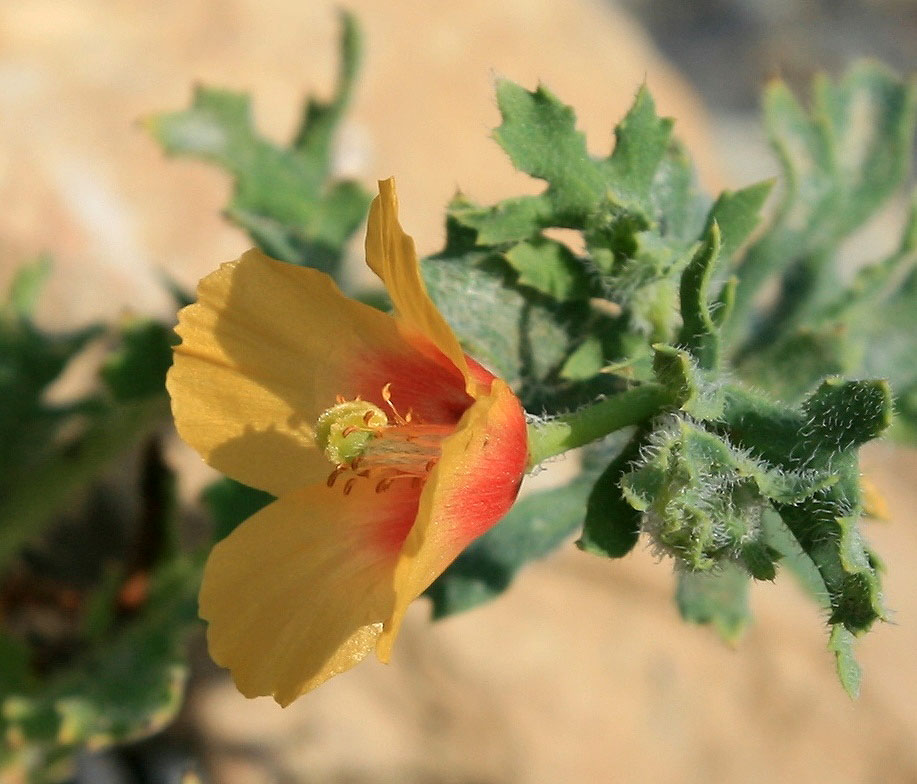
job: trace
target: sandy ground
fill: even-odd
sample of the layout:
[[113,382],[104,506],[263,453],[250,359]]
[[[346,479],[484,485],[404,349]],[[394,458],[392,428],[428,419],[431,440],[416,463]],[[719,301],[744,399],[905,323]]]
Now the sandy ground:
[[[471,613],[430,626],[423,603],[414,607],[390,668],[369,662],[281,712],[270,700],[245,701],[219,674],[204,671],[194,689],[183,727],[199,739],[215,783],[293,782],[518,784],[621,781],[734,782],[917,782],[917,594],[914,567],[917,539],[910,514],[916,503],[917,456],[880,445],[867,454],[866,468],[889,499],[893,522],[871,524],[870,537],[888,564],[888,602],[897,615],[860,645],[866,677],[860,702],[850,703],[836,682],[819,615],[789,579],[755,588],[756,622],[735,650],[722,645],[710,631],[682,624],[673,606],[671,568],[641,551],[617,563],[580,554],[572,547],[528,569],[503,599]],[[168,315],[169,304],[155,280],[162,268],[187,285],[247,247],[246,238],[218,218],[228,190],[226,178],[199,163],[166,161],[134,120],[152,112],[186,106],[194,80],[253,91],[259,126],[280,139],[295,125],[298,99],[307,88],[328,93],[334,64],[335,16],[331,2],[141,2],[20,0],[0,6],[0,287],[18,263],[42,250],[53,251],[59,266],[41,314],[47,324],[73,324],[128,308]],[[586,0],[447,4],[349,2],[362,19],[368,48],[364,76],[342,135],[337,168],[366,182],[394,173],[399,179],[405,221],[424,252],[435,250],[441,237],[442,207],[457,185],[484,202],[534,187],[514,173],[487,134],[498,121],[491,86],[495,73],[532,85],[540,78],[577,110],[594,152],[608,147],[611,128],[644,78],[698,159],[708,185],[725,179],[712,153],[707,119],[686,81],[665,63],[633,21],[608,5]],[[188,462],[187,492],[204,477]]]

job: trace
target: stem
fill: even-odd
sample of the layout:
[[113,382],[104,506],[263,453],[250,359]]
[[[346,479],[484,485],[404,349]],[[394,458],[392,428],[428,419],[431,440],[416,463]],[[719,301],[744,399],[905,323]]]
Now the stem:
[[528,426],[529,450],[529,465],[533,467],[550,457],[584,445],[625,427],[639,424],[676,402],[674,394],[664,386],[654,383],[648,383],[592,404],[572,413],[561,416],[544,423],[533,423]]

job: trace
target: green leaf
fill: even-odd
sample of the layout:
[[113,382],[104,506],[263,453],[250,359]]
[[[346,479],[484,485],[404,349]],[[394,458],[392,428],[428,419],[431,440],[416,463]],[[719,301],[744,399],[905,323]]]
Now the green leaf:
[[31,263],[21,266],[17,271],[10,285],[5,303],[0,309],[0,314],[5,313],[24,318],[30,317],[33,313],[40,295],[52,271],[53,264],[50,255],[44,254]]
[[710,206],[710,200],[700,189],[693,164],[686,150],[677,140],[672,139],[655,173],[650,189],[651,214],[655,216],[660,234],[687,246],[696,240],[702,235]]
[[733,643],[739,639],[750,621],[750,613],[748,603],[749,575],[736,564],[726,563],[714,571],[701,573],[680,571],[676,572],[676,604],[683,618],[687,621],[698,624],[711,624],[725,641]]
[[893,409],[891,390],[886,381],[846,381],[835,378],[826,380],[803,404],[802,409],[808,420],[807,439],[820,450],[845,451],[855,448],[881,435],[891,424]]
[[907,172],[915,122],[915,94],[913,85],[905,85],[893,74],[880,65],[864,61],[852,67],[839,83],[835,84],[822,75],[814,81],[814,115],[828,141],[840,194],[841,212],[834,221],[858,227],[874,212],[876,207],[896,190]]
[[341,24],[339,73],[335,92],[330,101],[326,102],[311,98],[307,102],[300,127],[293,141],[293,148],[302,153],[310,170],[316,173],[316,179],[324,180],[329,174],[334,136],[352,95],[353,85],[359,70],[362,48],[360,31],[355,18],[350,12],[341,10],[340,15]]
[[571,108],[563,104],[542,85],[532,93],[506,79],[497,82],[497,101],[504,121],[494,132],[494,137],[507,153],[517,169],[550,182],[546,194],[558,216],[579,216],[591,210],[604,197],[605,181],[595,163],[588,155],[583,134],[575,129],[575,116]]
[[[881,382],[830,382],[814,392],[803,409],[787,408],[735,387],[728,388],[723,422],[732,442],[774,465],[776,477],[797,475],[805,481],[807,472],[813,472],[814,484],[803,482],[800,488],[805,497],[776,499],[774,506],[804,553],[811,559],[824,582],[830,602],[832,623],[842,623],[854,633],[866,632],[875,620],[885,618],[879,575],[875,561],[856,525],[862,510],[856,447],[867,433],[875,432],[889,419],[890,399]],[[784,551],[766,531],[766,543]],[[817,480],[819,475],[831,481]]]
[[551,225],[553,214],[551,203],[545,196],[510,198],[490,207],[481,207],[463,199],[453,201],[449,208],[449,217],[460,225],[475,230],[479,245],[490,246],[519,241],[536,236],[543,225]]
[[559,301],[588,298],[590,287],[586,270],[569,249],[559,242],[540,237],[534,240],[520,242],[506,252],[506,258],[510,265],[519,272],[519,284],[529,286]]
[[172,347],[176,341],[174,333],[163,324],[149,319],[136,318],[123,325],[120,334],[121,344],[106,360],[101,371],[102,377],[115,399],[120,402],[163,396],[166,372],[172,363]]
[[855,699],[859,696],[861,680],[861,670],[854,656],[853,648],[856,640],[855,636],[841,624],[833,624],[829,640],[829,648],[835,655],[838,676],[844,689],[851,698]]
[[[740,366],[742,378],[790,403],[799,402],[812,387],[826,377],[852,374],[856,372],[861,360],[859,353],[850,343],[848,332],[837,324],[827,324],[819,329],[806,325],[769,346],[746,356]],[[788,367],[794,368],[792,373],[786,372]]]
[[503,520],[470,545],[426,591],[433,603],[433,617],[439,618],[467,610],[491,600],[508,588],[518,571],[529,562],[546,556],[555,550],[582,525],[586,502],[595,479],[606,463],[614,458],[626,442],[618,433],[584,449],[583,472],[566,485],[525,495],[512,508]]
[[614,185],[615,189],[625,195],[624,201],[637,203],[647,209],[649,200],[651,184],[669,148],[672,129],[674,122],[668,118],[661,119],[656,115],[654,101],[644,84],[638,92],[632,107],[615,130],[616,143],[612,153],[605,163],[608,178]]
[[440,256],[424,260],[422,270],[430,296],[455,331],[466,351],[517,389],[529,410],[537,410],[551,394],[570,386],[561,379],[553,379],[592,316],[585,302],[559,303],[551,298],[516,286],[512,281],[514,274],[501,258],[476,252],[456,258]]
[[[35,270],[21,280],[32,279],[9,298],[20,303],[15,309],[0,309],[0,442],[4,448],[0,452],[0,568],[9,563],[27,542],[39,537],[72,496],[95,478],[118,455],[131,447],[164,417],[167,410],[162,380],[172,354],[166,341],[157,355],[144,329],[163,338],[168,333],[163,326],[152,324],[133,332],[129,327],[122,353],[111,361],[116,394],[108,396],[94,392],[63,404],[48,400],[48,392],[68,366],[83,350],[89,341],[105,333],[102,325],[91,325],[71,333],[47,334],[36,328],[26,314],[38,285]],[[138,390],[147,396],[142,399],[129,397]]]
[[588,335],[579,346],[570,353],[561,369],[560,374],[562,378],[572,380],[583,380],[591,378],[601,371],[605,363],[604,358],[605,354],[602,339],[595,335]]
[[212,483],[203,491],[202,500],[214,522],[212,537],[214,543],[226,537],[240,524],[273,501],[275,497],[265,492],[248,486],[229,478],[225,477]]
[[[828,375],[865,375],[887,378],[891,383],[899,402],[899,422],[906,426],[907,408],[901,405],[902,396],[917,382],[917,368],[910,360],[915,348],[913,338],[917,333],[917,196],[915,194],[899,248],[883,260],[859,269],[851,283],[817,310],[808,315],[804,323],[784,333],[779,339],[744,356],[739,369],[743,376],[788,401],[799,401],[809,389]],[[784,366],[793,366],[793,374],[785,373]]]
[[715,219],[711,224],[703,245],[694,256],[682,274],[679,288],[682,322],[679,343],[687,348],[694,357],[700,367],[706,370],[716,370],[719,364],[719,327],[712,317],[708,300],[708,287],[720,254],[720,230]]
[[606,557],[618,558],[627,555],[637,543],[640,531],[640,515],[623,497],[620,482],[623,475],[638,456],[647,434],[639,429],[616,458],[611,461],[596,481],[588,497],[583,533],[576,544],[581,550]]
[[762,516],[762,527],[764,531],[764,539],[768,546],[779,555],[780,565],[789,571],[808,595],[826,612],[830,612],[830,598],[827,593],[824,581],[811,558],[807,555],[776,510],[769,510]]
[[341,66],[337,88],[329,103],[310,99],[305,106],[302,124],[290,146],[280,146],[262,137],[253,127],[250,99],[244,94],[197,86],[190,109],[157,115],[147,121],[147,127],[169,154],[200,157],[228,170],[235,178],[235,194],[225,214],[247,232],[265,253],[280,259],[321,269],[336,274],[347,242],[362,223],[371,197],[355,181],[329,182],[333,138],[349,100],[359,59],[359,36],[353,16],[342,13]]
[[706,230],[709,231],[715,223],[720,230],[720,255],[727,260],[733,259],[739,249],[758,225],[761,219],[760,212],[776,181],[766,180],[736,191],[722,191],[708,214]]
[[8,694],[18,689],[31,686],[32,676],[29,660],[30,655],[28,645],[0,630],[0,694]]
[[546,556],[554,550],[582,524],[585,504],[590,492],[591,481],[581,477],[562,487],[533,493],[519,500],[503,520],[481,537],[473,542],[426,591],[433,603],[433,618],[440,618],[470,609],[490,600],[508,588],[518,570],[532,560]]
[[686,351],[662,344],[654,344],[653,370],[657,380],[672,391],[674,399],[679,409],[700,420],[719,419],[723,409],[722,385],[709,380],[704,372],[698,368],[690,354]]
[[731,332],[737,333],[746,327],[755,294],[770,277],[786,273],[782,296],[757,328],[744,353],[758,348],[758,344],[771,342],[785,330],[798,325],[802,317],[831,293],[837,276],[832,263],[836,247],[878,210],[903,182],[909,166],[915,121],[915,89],[874,63],[864,62],[855,65],[837,85],[822,78],[815,83],[814,109],[807,115],[783,83],[772,84],[765,96],[765,114],[771,139],[781,161],[786,185],[776,219],[763,236],[749,250],[739,268],[739,284],[736,294],[736,317]]
[[177,560],[155,574],[151,595],[142,614],[76,662],[74,666],[30,687],[5,691],[0,698],[0,724],[7,738],[19,738],[2,761],[3,772],[25,781],[58,781],[69,775],[76,755],[88,748],[99,749],[109,745],[138,739],[165,727],[181,706],[187,670],[183,639],[196,620],[196,594],[201,564],[196,561]]

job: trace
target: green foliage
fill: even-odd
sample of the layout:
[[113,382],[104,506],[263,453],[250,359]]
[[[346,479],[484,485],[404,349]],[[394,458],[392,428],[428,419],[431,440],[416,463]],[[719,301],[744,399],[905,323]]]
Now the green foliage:
[[[428,589],[435,618],[470,609],[505,591],[521,568],[578,536],[579,549],[599,556],[624,558],[643,536],[676,563],[676,603],[682,615],[735,641],[749,622],[748,591],[751,579],[773,580],[782,564],[799,577],[825,611],[840,681],[851,695],[859,690],[860,671],[853,655],[854,640],[887,615],[882,603],[881,566],[858,527],[862,510],[857,449],[890,429],[903,438],[917,438],[917,376],[913,359],[917,320],[917,202],[895,252],[847,277],[837,271],[841,243],[885,204],[905,179],[915,126],[913,88],[877,66],[863,63],[837,84],[820,79],[810,113],[779,83],[769,88],[764,112],[784,173],[776,215],[762,230],[759,214],[774,183],[763,182],[711,199],[701,192],[689,157],[643,87],[617,127],[612,151],[591,156],[572,110],[542,86],[532,92],[504,80],[496,88],[502,122],[493,135],[516,167],[545,183],[543,192],[482,206],[459,194],[448,207],[446,247],[421,268],[431,295],[470,354],[509,381],[532,414],[532,459],[586,444],[581,471],[565,485],[524,495],[500,523],[473,543]],[[143,546],[98,572],[80,595],[80,619],[69,650],[50,664],[39,660],[32,640],[10,624],[6,606],[0,631],[0,731],[8,743],[0,754],[1,772],[39,783],[63,774],[75,751],[150,733],[175,713],[186,674],[181,639],[195,621],[195,595],[204,557],[179,549],[171,472],[155,460],[144,473],[139,501]],[[23,551],[53,531],[61,509],[162,420],[172,339],[165,325],[142,318],[60,334],[46,334],[31,317],[51,264],[42,259],[20,271],[0,309],[0,567],[8,571]],[[333,179],[333,141],[352,91],[360,50],[356,25],[344,14],[339,82],[329,101],[308,100],[293,141],[280,146],[256,132],[247,95],[199,86],[188,109],[151,118],[147,126],[168,153],[205,159],[232,174],[236,189],[225,213],[271,256],[338,274],[345,246],[363,220],[370,197],[358,183]],[[203,494],[218,541],[273,498],[226,478]],[[107,342],[95,389],[62,405],[51,393],[71,361],[94,339]],[[757,292],[776,281],[777,301],[759,308]],[[136,585],[149,587],[127,601]]]
[[545,557],[573,535],[583,522],[585,504],[590,492],[589,477],[582,476],[561,487],[532,493],[518,501],[502,521],[470,545],[426,591],[433,603],[433,618],[440,618],[470,609],[491,600],[508,588],[519,569],[532,560]]
[[32,263],[21,266],[11,282],[6,301],[1,308],[7,319],[15,317],[26,319],[32,316],[43,288],[53,269],[51,257],[47,255],[42,255]]
[[[893,434],[914,444],[915,409],[907,403],[917,389],[917,369],[913,360],[913,337],[917,332],[917,197],[913,198],[899,247],[883,260],[860,268],[849,284],[824,300],[806,319],[778,334],[770,343],[762,344],[743,358],[739,368],[744,376],[790,400],[799,400],[809,388],[827,375],[860,373],[888,379],[896,392],[898,419]],[[797,371],[789,375],[782,370],[784,363],[791,363]]]
[[223,478],[209,485],[204,491],[202,499],[209,512],[214,524],[212,541],[216,542],[226,537],[239,525],[273,500],[273,496],[263,491],[252,488],[229,478]]
[[433,618],[440,618],[471,609],[492,599],[507,589],[518,571],[529,562],[547,556],[575,533],[583,524],[586,502],[597,475],[606,460],[621,449],[622,439],[612,435],[605,442],[591,445],[584,456],[583,470],[577,478],[562,486],[534,492],[519,500],[501,522],[471,544],[425,592],[433,604]]
[[340,73],[336,90],[330,101],[307,100],[300,127],[290,145],[283,148],[259,135],[253,126],[250,99],[246,94],[197,86],[190,109],[157,115],[147,121],[148,128],[168,154],[198,157],[220,166],[235,178],[235,194],[225,213],[229,219],[245,230],[264,252],[278,259],[322,269],[332,275],[337,274],[346,244],[364,220],[370,197],[360,184],[350,180],[329,181],[332,165],[334,136],[350,98],[360,56],[359,33],[353,16],[342,13]]
[[712,572],[676,572],[676,603],[683,619],[698,624],[712,624],[725,641],[734,642],[739,639],[750,620],[748,601],[749,577],[745,571],[736,565],[727,562]]
[[162,396],[166,373],[172,362],[172,346],[176,341],[174,334],[170,328],[154,320],[135,318],[122,325],[120,346],[110,354],[101,370],[102,377],[113,397],[119,402],[135,401]]
[[[834,290],[834,260],[839,244],[873,215],[897,190],[907,175],[914,131],[915,105],[914,88],[876,64],[861,62],[835,85],[822,76],[813,85],[813,109],[807,114],[784,84],[775,81],[765,94],[765,118],[772,143],[780,159],[784,177],[784,189],[776,217],[766,232],[747,252],[738,268],[739,286],[736,293],[737,318],[731,331],[739,337],[755,326],[743,353],[780,332],[797,325]],[[750,320],[755,295],[762,285],[775,276],[782,276],[782,297],[761,319]]]
[[[765,110],[773,144],[780,155],[787,183],[777,217],[767,233],[750,249],[741,266],[737,304],[741,317],[734,321],[736,329],[752,323],[756,326],[737,353],[742,374],[790,399],[798,399],[825,374],[874,374],[890,378],[903,402],[914,384],[911,361],[901,361],[913,329],[914,296],[906,281],[906,271],[914,267],[913,214],[898,252],[884,262],[865,267],[846,290],[841,286],[836,263],[840,243],[868,219],[889,199],[906,176],[914,136],[915,90],[875,64],[858,65],[836,86],[824,78],[815,82],[812,114],[807,115],[783,85],[775,85],[768,93]],[[752,320],[747,318],[756,290],[779,274],[782,294],[773,306]],[[896,434],[907,438],[911,420],[906,403],[901,407],[905,414]],[[792,360],[801,370],[798,374],[781,374],[776,368]],[[879,308],[887,318],[873,318]]]
[[[671,135],[672,121],[657,117],[649,92],[641,88],[633,107],[616,129],[616,144],[610,156],[596,159],[589,156],[583,135],[576,130],[573,112],[542,86],[532,93],[507,81],[498,84],[497,99],[504,119],[494,136],[518,168],[547,182],[547,189],[539,196],[510,199],[489,207],[478,206],[462,195],[450,204],[446,250],[426,263],[427,282],[436,303],[447,310],[462,276],[488,281],[486,292],[476,282],[467,286],[475,292],[473,304],[464,299],[445,314],[469,347],[514,381],[541,390],[548,414],[570,408],[569,386],[615,388],[600,372],[614,367],[627,377],[646,380],[652,377],[649,365],[651,342],[673,342],[682,328],[679,317],[680,275],[717,229],[725,239],[724,257],[736,252],[757,223],[757,213],[772,184],[765,183],[722,196],[713,206],[698,190],[691,161]],[[581,257],[543,232],[553,227],[580,231],[587,253]],[[508,310],[516,316],[510,324],[489,329],[494,315]],[[726,309],[722,301],[709,306],[721,321]],[[700,265],[711,270],[717,259],[715,252]],[[553,326],[554,340],[545,340],[544,323]],[[530,314],[536,318],[533,331],[527,326]],[[502,340],[504,333],[514,337],[511,345]],[[538,338],[525,341],[527,331]],[[731,285],[720,294],[728,298]],[[487,280],[476,270],[487,270]],[[514,299],[509,309],[503,299]]]
[[[53,784],[68,774],[76,754],[87,748],[98,749],[111,744],[136,739],[160,729],[173,718],[180,705],[188,672],[183,641],[196,615],[196,576],[201,566],[197,562],[178,559],[155,574],[150,595],[142,615],[124,624],[79,658],[68,669],[40,679],[27,671],[27,649],[0,636],[0,657],[7,682],[0,692],[0,730],[6,742],[0,753],[0,770],[4,775],[33,784]],[[17,668],[15,677],[10,677],[10,663]]]
[[513,246],[505,255],[507,261],[519,273],[518,284],[531,287],[559,301],[585,299],[588,295],[590,286],[587,272],[568,248],[561,243],[544,238],[538,238],[532,241],[523,241]]
[[[126,323],[121,330],[109,330],[101,325],[92,325],[70,333],[52,334],[37,328],[29,314],[39,295],[39,282],[47,277],[49,264],[44,258],[20,272],[0,313],[0,392],[4,402],[0,414],[0,506],[0,569],[8,563],[25,543],[39,536],[72,494],[96,477],[114,458],[152,429],[165,415],[164,376],[170,360],[168,330],[157,323],[139,319]],[[115,346],[101,374],[106,385],[65,403],[49,402],[48,394],[68,366],[92,340],[105,337]]]
[[[0,732],[6,741],[0,753],[0,776],[31,782],[56,782],[68,773],[76,753],[151,733],[172,718],[180,703],[186,671],[182,639],[193,618],[198,564],[188,562],[177,552],[173,477],[152,446],[147,451],[135,501],[139,512],[137,542],[99,575],[70,573],[80,564],[83,571],[99,568],[92,532],[101,530],[105,514],[114,514],[115,538],[124,537],[131,525],[122,512],[85,509],[92,525],[78,534],[81,550],[52,545],[65,510],[94,495],[90,490],[114,460],[134,449],[147,434],[164,421],[167,410],[163,380],[171,359],[170,330],[157,322],[135,317],[114,328],[94,325],[69,333],[48,333],[37,326],[31,318],[52,265],[44,258],[20,270],[0,311],[0,444],[0,671]],[[30,585],[42,586],[42,579],[68,587],[80,604],[67,612],[54,604],[43,608],[45,615],[76,613],[80,624],[60,622],[60,639],[48,639],[30,606]],[[100,369],[97,385],[62,403],[61,377],[92,341],[103,342],[110,350]],[[33,576],[36,550],[44,540],[58,557]],[[27,597],[21,602],[4,590],[11,579]],[[140,587],[128,604],[126,591],[131,583]]]
[[586,552],[609,557],[624,557],[638,542],[641,525],[641,516],[622,495],[621,479],[632,463],[638,458],[646,440],[646,431],[638,429],[618,455],[610,462],[598,477],[589,494],[582,534],[576,545]]
[[602,316],[593,314],[586,302],[560,303],[553,299],[513,282],[511,271],[500,257],[473,250],[457,256],[437,256],[423,261],[423,271],[427,286],[436,305],[460,336],[466,351],[518,389],[528,410],[548,409],[554,412],[570,407],[577,392],[577,383],[560,377],[560,370],[589,323],[601,320]]
[[[580,548],[601,555],[620,558],[632,549],[641,531],[679,563],[677,602],[686,619],[715,626],[733,640],[748,621],[747,588],[750,579],[772,580],[781,561],[804,578],[827,608],[842,682],[852,694],[858,686],[850,641],[883,616],[878,564],[859,531],[858,446],[888,430],[893,398],[886,382],[840,380],[839,374],[890,378],[900,415],[898,434],[913,433],[917,396],[913,358],[917,281],[914,270],[915,222],[913,211],[898,251],[843,285],[835,267],[838,245],[894,194],[905,175],[913,131],[912,89],[876,65],[859,64],[838,84],[818,80],[814,111],[807,116],[783,85],[772,85],[766,101],[767,123],[786,175],[776,216],[761,232],[759,214],[774,182],[764,182],[708,200],[698,190],[691,162],[672,135],[672,122],[659,117],[645,88],[615,131],[616,145],[608,157],[592,158],[571,110],[542,86],[532,92],[502,81],[496,96],[503,119],[494,136],[516,167],[547,183],[543,193],[480,207],[462,195],[449,206],[446,250],[425,262],[427,286],[468,350],[517,386],[528,409],[560,416],[538,436],[538,455],[583,440],[580,431],[615,421],[614,402],[651,383],[664,391],[623,450],[591,479]],[[502,590],[507,569],[487,581],[488,557],[467,557],[462,564],[464,582]],[[753,316],[754,296],[763,283],[783,275],[782,294],[774,307]],[[575,252],[544,232],[557,228],[579,231],[585,253]],[[544,524],[546,503],[521,503],[512,514]],[[613,397],[580,409],[590,395]],[[558,530],[567,531],[566,516],[557,513]],[[573,493],[581,478],[557,493]]]

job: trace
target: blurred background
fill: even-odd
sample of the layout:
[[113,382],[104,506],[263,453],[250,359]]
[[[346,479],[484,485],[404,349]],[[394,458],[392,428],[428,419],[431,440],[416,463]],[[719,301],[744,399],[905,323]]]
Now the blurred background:
[[[617,563],[591,557],[571,547],[529,568],[505,595],[489,606],[430,626],[423,601],[414,606],[391,667],[369,662],[282,711],[268,698],[248,702],[208,660],[199,634],[191,641],[194,667],[189,696],[174,726],[124,752],[83,756],[78,782],[172,782],[189,770],[219,784],[296,782],[510,784],[605,781],[752,782],[760,781],[917,782],[917,533],[910,517],[917,501],[917,455],[882,444],[867,449],[863,468],[887,499],[891,521],[871,523],[867,534],[888,565],[887,591],[895,622],[876,629],[859,646],[866,679],[860,701],[849,701],[837,682],[816,610],[789,579],[753,587],[754,624],[733,650],[710,631],[683,623],[672,602],[672,570],[642,550]],[[481,203],[539,188],[513,170],[488,133],[499,121],[491,86],[496,75],[533,87],[539,79],[574,108],[594,154],[609,149],[612,129],[644,80],[694,156],[707,189],[741,186],[778,172],[758,121],[757,97],[768,76],[781,75],[800,92],[818,69],[835,74],[860,55],[881,59],[900,71],[914,70],[917,6],[908,0],[701,0],[590,0],[439,3],[348,1],[364,31],[365,61],[335,154],[335,170],[366,183],[394,174],[398,178],[403,223],[425,254],[440,248],[444,205],[458,186]],[[18,0],[0,6],[0,290],[4,290],[21,262],[47,250],[56,264],[36,317],[43,327],[61,329],[135,312],[170,319],[175,307],[160,280],[163,271],[190,290],[202,275],[248,248],[249,239],[219,217],[231,190],[228,177],[198,162],[166,159],[141,124],[142,117],[187,106],[195,82],[251,92],[258,126],[278,141],[293,133],[304,93],[328,94],[336,69],[338,17],[332,2],[277,0],[118,2],[111,0]],[[181,468],[180,496],[190,507],[213,474],[165,433],[167,459]],[[894,244],[904,206],[866,228],[870,244],[885,250]]]

